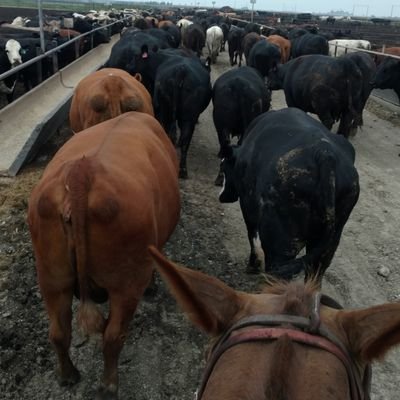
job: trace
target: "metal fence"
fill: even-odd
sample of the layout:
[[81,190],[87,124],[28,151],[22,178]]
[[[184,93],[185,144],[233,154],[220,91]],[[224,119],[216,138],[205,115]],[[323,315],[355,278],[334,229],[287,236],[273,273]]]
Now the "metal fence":
[[[41,80],[41,74],[40,61],[48,57],[51,57],[53,62],[53,73],[56,73],[58,70],[58,60],[57,53],[64,48],[71,45],[75,45],[75,57],[78,58],[79,56],[79,42],[82,38],[90,35],[91,39],[91,50],[93,47],[93,35],[96,31],[107,30],[110,34],[110,29],[114,24],[119,23],[124,20],[122,19],[100,27],[94,29],[89,32],[82,34],[71,39],[67,42],[50,50],[39,55],[24,63],[19,65],[0,75],[0,81],[10,76],[11,76],[33,64],[38,63],[38,69],[39,83]],[[38,48],[38,52],[40,53],[40,48]]]
[[[159,7],[163,5],[150,1],[142,1],[138,2],[128,1],[106,1],[100,2],[88,0],[86,1],[53,0],[49,1],[41,1],[43,9],[52,10],[82,12],[86,12],[90,10],[94,10],[107,9],[105,10],[114,9],[120,10],[127,8],[134,9],[150,7]],[[26,8],[37,9],[38,5],[38,0],[1,0],[0,5],[2,7],[17,8]],[[165,2],[164,6],[168,4]]]

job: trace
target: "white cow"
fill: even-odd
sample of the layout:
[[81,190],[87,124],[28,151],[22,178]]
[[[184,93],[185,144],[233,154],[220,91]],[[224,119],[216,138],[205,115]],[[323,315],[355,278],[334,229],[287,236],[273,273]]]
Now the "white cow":
[[13,39],[11,39],[7,41],[5,45],[5,49],[7,56],[12,68],[22,63],[21,53],[20,55],[21,46],[19,42]]
[[180,28],[182,40],[182,44],[188,26],[192,24],[193,24],[193,22],[189,20],[185,19],[180,19],[177,23],[176,25]]
[[211,59],[211,63],[215,63],[220,50],[223,39],[223,33],[222,29],[218,26],[213,26],[209,28],[208,28],[206,32],[206,45],[208,50],[209,56]]
[[18,27],[22,27],[26,26],[26,24],[31,20],[26,17],[24,17],[24,18],[19,16],[15,18],[14,19],[11,24],[12,25]]
[[[371,50],[371,44],[369,41],[365,40],[340,39],[339,39],[329,40],[329,55],[334,56],[335,56],[335,49],[336,45],[342,46],[346,46],[350,48],[360,49]],[[336,54],[337,58],[338,57],[345,54],[346,53],[346,49],[342,47],[337,47]],[[347,49],[347,53],[353,52],[358,50],[353,50]]]

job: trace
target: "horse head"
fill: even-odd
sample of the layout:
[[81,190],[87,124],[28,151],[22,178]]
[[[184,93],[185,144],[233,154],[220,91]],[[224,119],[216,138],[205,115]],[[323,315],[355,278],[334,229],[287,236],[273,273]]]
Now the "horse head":
[[344,310],[333,300],[321,294],[316,282],[291,282],[269,281],[262,292],[254,294],[237,291],[227,286],[218,279],[173,263],[167,259],[153,247],[150,252],[156,263],[156,268],[166,282],[171,292],[191,322],[211,336],[212,343],[202,381],[195,398],[199,400],[226,399],[235,400],[243,399],[272,400],[287,399],[369,400],[371,371],[370,362],[381,359],[388,350],[400,342],[400,304],[396,303],[381,305],[358,310]]

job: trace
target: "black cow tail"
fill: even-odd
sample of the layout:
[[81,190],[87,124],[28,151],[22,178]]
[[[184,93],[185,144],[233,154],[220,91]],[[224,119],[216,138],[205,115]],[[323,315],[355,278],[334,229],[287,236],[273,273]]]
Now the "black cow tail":
[[312,248],[310,252],[305,256],[307,260],[306,269],[309,268],[305,275],[309,278],[315,278],[320,281],[327,267],[326,261],[330,262],[332,251],[333,247],[336,248],[334,244],[336,220],[336,158],[328,145],[318,149],[315,160],[319,171],[319,177],[318,188],[316,196],[316,207],[320,220],[321,229],[318,241]]
[[353,85],[353,80],[356,81],[355,72],[354,67],[359,68],[351,61],[349,59],[345,65],[347,78],[348,98],[348,102],[349,108],[352,118],[351,130],[356,131],[358,127],[363,125],[362,114],[362,110],[360,111],[356,101],[360,101],[360,99],[354,98],[353,93],[354,86]]
[[[239,143],[240,145],[243,139],[247,128],[251,121],[251,117],[252,111],[251,113],[252,106],[251,102],[249,98],[247,98],[245,94],[247,90],[243,90],[240,94],[236,100],[240,107],[240,121],[241,125],[240,130],[241,133],[239,137]],[[243,85],[243,82],[240,83]]]

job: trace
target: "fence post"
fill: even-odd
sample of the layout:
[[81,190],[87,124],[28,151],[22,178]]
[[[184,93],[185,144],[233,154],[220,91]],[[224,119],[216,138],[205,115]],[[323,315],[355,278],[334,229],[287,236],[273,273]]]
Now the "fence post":
[[42,0],[38,0],[38,15],[40,31],[40,41],[42,53],[45,53],[46,49],[44,35],[43,13],[42,8]]
[[74,43],[75,51],[75,59],[78,59],[80,56],[80,42],[81,38],[80,40],[76,40]]
[[52,54],[52,59],[53,69],[53,73],[55,74],[57,73],[59,69],[58,62],[58,54],[59,53],[55,52],[53,53]]
[[[42,70],[42,62],[41,60],[37,62],[36,65],[37,76],[38,84],[42,82],[42,75],[43,77]],[[42,51],[40,47],[36,47],[36,54],[38,57],[41,53],[42,55]]]

